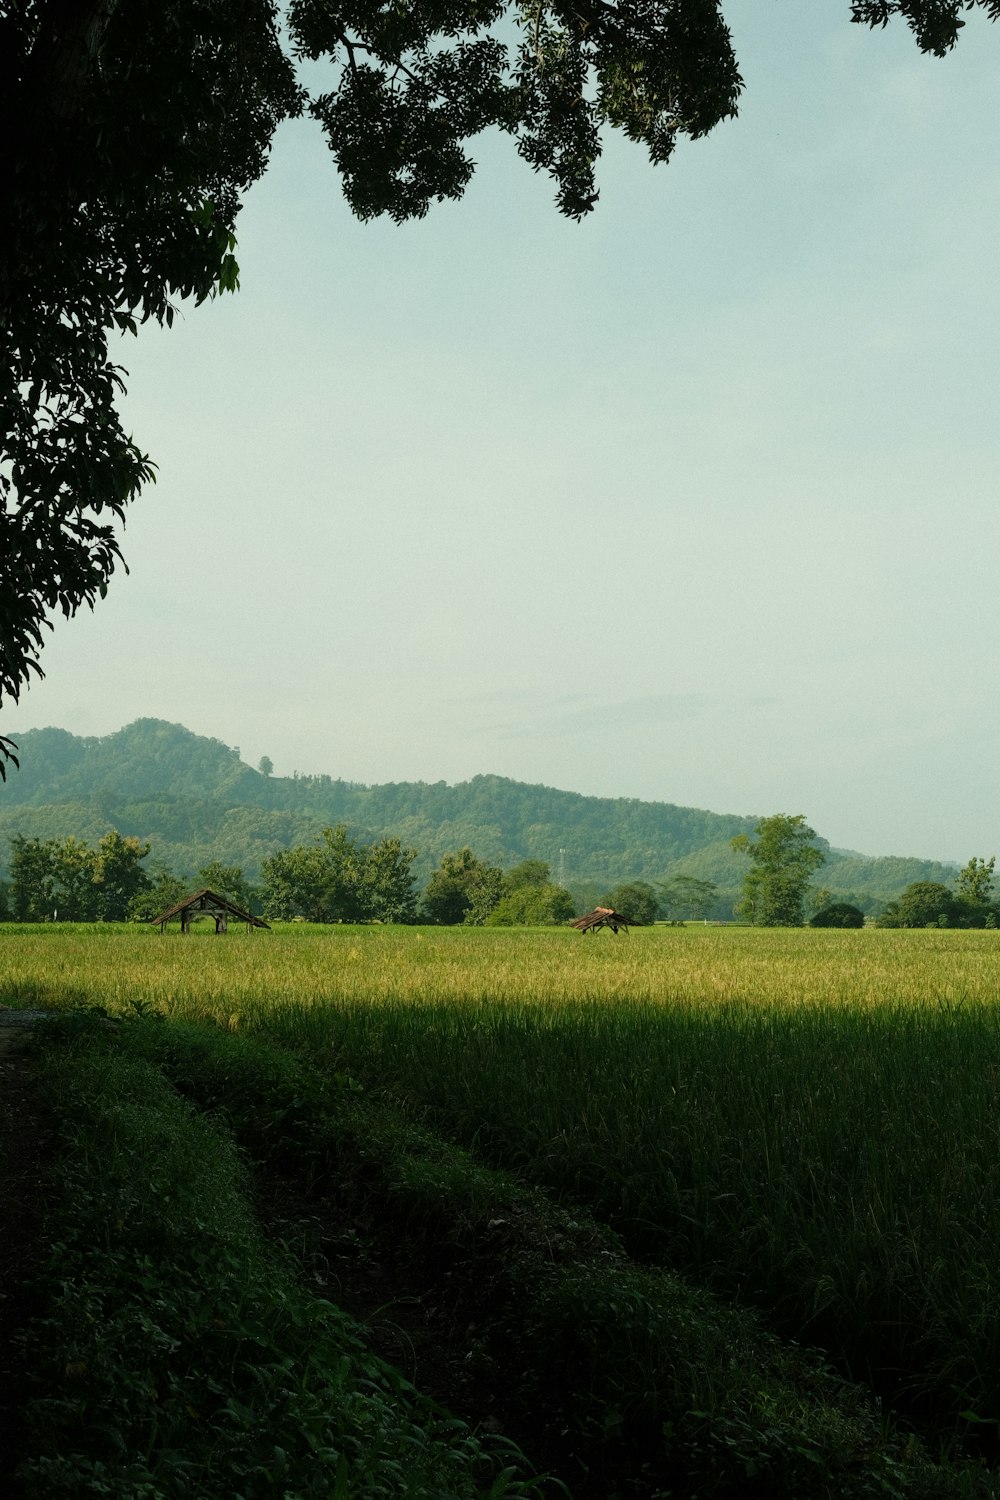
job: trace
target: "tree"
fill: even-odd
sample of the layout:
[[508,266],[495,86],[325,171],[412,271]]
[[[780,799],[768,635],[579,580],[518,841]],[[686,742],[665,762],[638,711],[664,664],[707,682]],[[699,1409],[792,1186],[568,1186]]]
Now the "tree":
[[486,926],[523,926],[560,925],[571,920],[575,914],[574,902],[567,890],[549,882],[541,885],[519,885],[504,895],[487,919]]
[[526,887],[539,887],[550,883],[550,865],[543,860],[527,859],[504,873],[504,894]]
[[274,766],[272,761],[269,756],[263,755],[258,762],[258,773],[265,779],[270,778],[273,773]]
[[48,851],[39,838],[29,838],[17,834],[11,841],[9,908],[14,920],[21,922],[41,921],[51,917],[53,909],[51,872]]
[[1000,911],[990,898],[993,893],[993,859],[972,858],[955,879],[955,891],[938,880],[914,880],[897,899],[888,903],[876,922],[876,927],[996,927]]
[[817,928],[859,929],[864,927],[865,917],[860,908],[848,902],[830,902],[825,904],[810,918],[809,926]]
[[298,917],[315,922],[328,921],[324,890],[324,864],[321,850],[316,845],[309,847],[302,846],[278,851],[264,859],[261,866],[263,912],[268,919],[288,921]]
[[916,928],[985,925],[985,910],[981,921],[973,921],[969,908],[949,887],[939,882],[922,881],[911,883],[895,901],[889,903],[875,922],[878,927]]
[[178,904],[192,891],[192,883],[177,876],[163,864],[154,865],[146,886],[137,892],[132,899],[129,910],[129,919],[140,922],[148,921]]
[[95,855],[86,843],[71,836],[62,840],[52,839],[44,841],[16,836],[12,841],[11,873],[12,901],[15,919],[21,921],[41,921],[45,920],[92,921],[97,913],[97,896],[94,885]]
[[310,846],[300,846],[278,852],[263,861],[261,869],[264,912],[266,916],[286,920],[297,916],[316,923],[357,920],[358,866],[356,846],[342,826],[324,830],[322,840]]
[[50,881],[49,889],[52,906],[52,915],[62,921],[77,922],[94,921],[98,915],[98,900],[96,888],[96,853],[82,840],[70,836],[62,840],[48,840],[45,846],[49,859]]
[[322,895],[325,906],[325,914],[320,920],[354,922],[366,920],[368,916],[363,895],[363,880],[366,852],[348,832],[344,824],[322,829],[320,849],[322,874]]
[[149,855],[151,845],[133,837],[124,837],[115,830],[111,830],[100,840],[94,861],[93,882],[96,888],[96,915],[102,921],[125,921],[131,916],[133,903],[152,885],[150,879],[140,862]]
[[443,855],[437,870],[432,873],[421,899],[421,915],[423,920],[438,925],[454,925],[465,922],[471,925],[482,925],[502,895],[503,875],[499,869],[485,864],[467,846],[457,852]]
[[806,824],[804,815],[776,814],[759,820],[753,835],[740,834],[731,841],[733,849],[749,855],[753,866],[744,878],[742,899],[736,913],[755,926],[802,926],[805,901],[812,873],[824,863],[825,853],[818,843],[815,831]]
[[571,920],[575,913],[573,898],[564,888],[550,881],[550,866],[545,861],[528,859],[503,874],[499,887],[499,897],[484,920],[487,926],[556,925]]
[[417,854],[390,837],[370,846],[361,845],[349,835],[344,825],[324,829],[318,842],[277,852],[262,862],[262,895],[264,915],[284,921],[299,917],[318,923],[371,921],[412,921],[415,907],[411,866]]
[[471,926],[483,926],[487,924],[490,916],[502,899],[504,891],[504,878],[502,870],[498,867],[486,866],[479,881],[474,886],[472,892],[472,903],[466,911],[462,923]]
[[[124,376],[109,353],[109,337],[150,319],[170,325],[178,299],[204,300],[238,286],[234,230],[243,195],[264,171],[274,130],[282,119],[307,111],[324,131],[354,213],[364,220],[384,213],[399,221],[423,215],[432,201],[460,197],[475,169],[466,143],[491,126],[515,138],[518,152],[533,170],[551,174],[560,211],[579,219],[597,202],[594,171],[608,125],[646,146],[653,162],[666,162],[681,135],[698,138],[735,112],[742,84],[724,18],[715,0],[561,0],[527,6],[500,0],[416,0],[404,6],[291,0],[279,26],[275,0],[205,0],[148,6],[116,0],[0,0],[0,124],[3,142],[0,223],[0,696],[15,698],[38,665],[44,630],[57,610],[68,616],[103,596],[121,555],[113,526],[154,473],[152,462],[123,430],[114,404]],[[853,0],[852,19],[875,27],[901,14],[924,50],[943,55],[956,42],[961,10],[975,4],[996,20],[998,0]],[[293,59],[329,60],[333,88],[312,98],[295,82]]]
[[659,902],[654,888],[646,882],[640,881],[621,883],[604,896],[598,904],[608,907],[618,912],[632,925],[653,925],[659,912]]
[[993,891],[993,879],[995,864],[995,856],[988,861],[975,857],[971,858],[967,864],[956,876],[956,889],[959,899],[974,909],[981,908],[985,910],[989,907]]
[[207,888],[227,898],[248,911],[254,894],[250,882],[245,879],[242,866],[226,865],[217,860],[213,860],[198,871],[198,879]]
[[715,882],[686,875],[677,875],[659,885],[659,896],[660,908],[667,917],[674,919],[692,918],[696,920],[704,917],[718,895],[718,887]]
[[386,838],[368,847],[361,873],[361,907],[364,912],[364,919],[388,923],[412,923],[416,917],[416,900],[412,867],[417,851],[403,846],[398,838]]

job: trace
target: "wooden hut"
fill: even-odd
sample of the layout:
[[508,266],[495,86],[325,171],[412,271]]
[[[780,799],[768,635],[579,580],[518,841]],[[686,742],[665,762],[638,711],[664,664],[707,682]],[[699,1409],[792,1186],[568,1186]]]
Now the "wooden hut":
[[623,915],[610,908],[597,907],[591,912],[575,920],[571,925],[585,934],[608,926],[615,936],[621,928],[628,936],[628,921]]
[[176,917],[180,917],[182,933],[189,933],[193,920],[204,915],[214,919],[216,935],[228,931],[229,918],[245,923],[248,934],[255,928],[270,930],[266,922],[254,916],[233,902],[207,888],[202,888],[150,920],[150,925],[159,925],[161,932],[165,930],[168,923]]

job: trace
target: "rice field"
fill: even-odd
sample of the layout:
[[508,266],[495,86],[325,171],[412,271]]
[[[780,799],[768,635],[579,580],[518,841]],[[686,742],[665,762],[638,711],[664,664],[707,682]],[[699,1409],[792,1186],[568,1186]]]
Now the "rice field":
[[191,936],[125,928],[0,927],[0,1000],[20,1004],[101,1004],[112,1014],[148,1008],[268,1035],[375,1089],[387,1089],[449,1134],[570,1202],[584,1202],[620,1230],[636,1255],[665,1262],[733,1299],[763,1308],[775,1329],[825,1349],[840,1368],[920,1415],[948,1415],[958,1432],[997,1433],[1000,1397],[1000,933],[940,931],[778,931],[688,926],[584,938],[571,931],[291,927],[268,933]]

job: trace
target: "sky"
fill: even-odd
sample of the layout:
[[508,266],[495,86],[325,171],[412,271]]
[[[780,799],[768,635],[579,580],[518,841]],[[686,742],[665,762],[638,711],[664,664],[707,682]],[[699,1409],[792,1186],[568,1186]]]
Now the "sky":
[[1000,423],[996,420],[1000,233],[1000,28],[974,15],[947,59],[924,58],[902,23],[874,33],[849,23],[848,0],[730,0],[724,5],[746,85],[739,116],[654,169],[639,146],[610,139],[599,169],[600,204],[581,225],[558,215],[549,179],[532,174],[507,140],[482,139],[467,196],[406,227],[352,219],[317,125],[288,122],[238,221],[241,291],[125,341],[117,355],[130,372],[124,423],[158,465],[158,481],[134,504],[122,542],[128,566],[95,611],[57,624],[42,654],[45,675],[3,722],[7,734],[52,724],[82,735],[106,735],[139,717],[163,718],[238,747],[247,763],[362,782],[463,780],[487,772],[598,796],[633,797],[743,814],[800,813],[837,848],[960,860],[1000,853],[1000,800],[996,792]]

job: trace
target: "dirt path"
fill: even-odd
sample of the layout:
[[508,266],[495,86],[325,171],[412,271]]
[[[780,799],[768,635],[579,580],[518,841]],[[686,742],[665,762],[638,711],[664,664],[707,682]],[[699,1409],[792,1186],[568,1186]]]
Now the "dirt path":
[[18,1451],[17,1397],[23,1387],[16,1336],[35,1311],[34,1299],[26,1284],[42,1216],[41,1193],[42,1166],[51,1147],[51,1134],[34,1086],[24,1046],[33,1024],[48,1013],[40,1011],[16,1011],[0,1007],[0,1486],[6,1494]]

